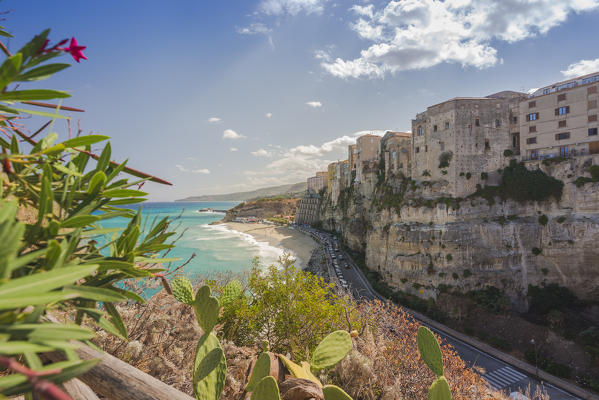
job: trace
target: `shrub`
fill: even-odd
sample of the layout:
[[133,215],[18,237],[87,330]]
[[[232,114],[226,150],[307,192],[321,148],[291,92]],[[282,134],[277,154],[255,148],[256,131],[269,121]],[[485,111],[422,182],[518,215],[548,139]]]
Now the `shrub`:
[[408,280],[407,278],[402,278],[400,279],[401,283],[405,284]]
[[501,290],[493,286],[489,286],[481,290],[470,291],[466,294],[475,301],[478,306],[495,313],[507,313],[510,309],[510,300]]
[[425,176],[430,177],[431,175],[429,171],[428,170],[424,170],[422,174],[422,176]]
[[464,172],[460,172],[459,176],[461,177],[465,175],[465,173]]
[[563,216],[561,216],[557,218],[557,222],[561,224],[562,223],[567,219]]
[[539,216],[538,219],[539,224],[546,226],[548,222],[548,218],[547,216],[543,214],[544,215]]
[[532,253],[536,256],[541,254],[542,253],[542,249],[541,249],[537,247],[533,247],[532,249]]
[[454,280],[458,280],[459,279],[459,275],[455,272],[451,274],[453,275],[452,276]]
[[509,157],[513,156],[513,151],[509,149],[505,149],[503,155],[504,153],[504,157]]
[[448,171],[447,173],[447,170],[441,170],[442,175],[447,175]]
[[599,165],[594,165],[589,168],[589,171],[594,182],[595,181],[599,181]]
[[470,277],[472,274],[470,270],[467,269],[463,271],[463,277],[466,278]]
[[543,275],[548,275],[549,270],[546,268],[541,268],[541,273],[542,271]]
[[439,166],[438,166],[440,169],[449,167],[449,164],[453,156],[453,154],[451,151],[447,151],[440,154],[439,159]]
[[564,310],[574,307],[579,303],[579,301],[572,291],[566,288],[553,283],[545,286],[536,286],[530,285],[528,286],[529,312],[540,315],[546,315],[551,309]]
[[486,180],[488,179],[488,173],[486,172],[482,172],[481,175],[481,179]]
[[468,171],[465,175],[465,176],[468,181],[471,177],[473,175],[469,172]]
[[513,199],[520,202],[531,201],[541,201],[552,197],[560,201],[563,190],[563,182],[547,175],[539,169],[530,172],[523,163],[517,163],[513,159],[509,166],[505,168],[502,176],[501,191],[504,197]]
[[453,257],[452,254],[448,254],[446,255],[446,259],[448,262],[452,261]]

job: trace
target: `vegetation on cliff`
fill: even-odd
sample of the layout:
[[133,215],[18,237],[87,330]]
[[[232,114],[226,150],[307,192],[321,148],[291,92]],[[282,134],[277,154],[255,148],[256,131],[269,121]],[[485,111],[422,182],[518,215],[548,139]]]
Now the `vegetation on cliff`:
[[245,217],[255,217],[261,219],[266,219],[278,217],[293,216],[296,214],[300,199],[298,198],[290,198],[281,196],[270,198],[263,198],[242,203],[228,210],[224,220],[226,222],[231,221],[236,218]]

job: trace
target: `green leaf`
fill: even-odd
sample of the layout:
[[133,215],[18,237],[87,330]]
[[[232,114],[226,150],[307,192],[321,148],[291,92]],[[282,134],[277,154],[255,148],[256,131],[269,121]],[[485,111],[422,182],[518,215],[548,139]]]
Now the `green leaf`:
[[52,323],[45,323],[41,324],[19,324],[8,326],[5,330],[10,333],[17,334],[23,334],[27,336],[29,340],[36,342],[37,341],[54,341],[58,340],[62,341],[91,339],[96,336],[92,331],[84,327],[74,324]]
[[417,342],[420,355],[428,367],[432,371],[438,376],[442,376],[444,372],[441,349],[433,333],[426,327],[422,326],[418,328],[417,338]]
[[29,294],[37,294],[45,292],[70,284],[90,275],[98,268],[98,265],[93,264],[89,265],[84,265],[68,266],[47,272],[42,272],[12,280],[0,286],[0,301],[6,300],[13,296],[21,296]]
[[87,226],[101,219],[97,216],[89,215],[80,215],[82,216],[77,216],[69,218],[62,222],[61,227],[64,228],[79,228]]
[[54,349],[53,347],[45,345],[33,343],[28,341],[9,341],[7,342],[0,342],[0,354],[7,355],[11,355],[22,354],[26,352],[30,352],[37,353],[53,351]]
[[[141,191],[130,189],[114,189],[112,190],[107,190],[103,192],[103,196],[111,198],[139,197],[145,196],[149,194]],[[111,202],[111,204],[115,204],[113,203]]]
[[220,343],[214,334],[210,333],[205,333],[200,339],[197,346],[194,362],[193,383],[194,394],[197,399],[204,400],[219,400],[225,384],[226,376],[226,360],[224,356],[220,358],[215,368],[208,374],[199,380],[200,374],[205,375],[199,369],[204,358],[215,349],[222,349]]
[[280,395],[278,386],[276,381],[274,377],[270,376],[266,376],[259,382],[252,394],[250,400],[280,400]]
[[109,139],[109,136],[99,135],[88,135],[86,136],[82,136],[67,140],[61,143],[67,148],[82,147],[100,142]]
[[350,396],[340,388],[334,385],[327,385],[323,387],[323,391],[324,399],[327,400],[352,400],[351,396]]
[[311,365],[313,369],[318,370],[333,366],[345,358],[352,348],[352,342],[350,334],[346,331],[339,330],[329,334],[329,335],[322,340],[315,350],[312,356]]
[[70,64],[65,64],[58,63],[56,64],[49,64],[32,69],[18,76],[15,80],[18,81],[30,81],[41,80],[45,79],[49,77],[55,73],[60,71],[66,68],[70,67]]
[[119,302],[128,299],[123,295],[115,291],[106,288],[89,286],[82,285],[78,286],[73,285],[69,285],[64,288],[69,291],[78,293],[80,295],[79,297],[91,300],[103,302]]
[[[116,308],[113,303],[107,302],[103,304],[105,309],[111,317],[111,322],[117,329],[124,338],[126,340],[128,340],[128,332],[125,324],[120,314]],[[142,300],[142,304],[146,302]]]
[[447,381],[444,376],[440,376],[434,381],[429,389],[428,400],[452,400],[452,395]]
[[18,53],[6,59],[0,67],[0,90],[3,89],[17,77],[19,73],[21,67],[22,59],[22,53]]
[[69,117],[67,116],[62,115],[56,112],[53,113],[35,110],[18,108],[12,108],[12,110],[16,110],[15,111],[33,115],[47,117],[54,119],[58,118],[59,119],[69,119]]
[[252,392],[259,382],[266,376],[270,375],[271,363],[270,356],[267,352],[262,352],[259,356],[252,370],[249,381],[245,389],[246,392]]
[[88,316],[93,319],[97,326],[116,337],[117,337],[123,340],[127,340],[126,335],[123,335],[117,327],[108,319],[103,311],[96,309],[79,307],[78,310],[84,313]]
[[61,291],[37,294],[14,295],[8,298],[0,298],[0,310],[20,308],[24,308],[30,306],[45,304],[48,304],[71,299],[78,297],[78,294],[74,292]]
[[112,200],[107,204],[109,205],[127,205],[145,202],[147,200],[144,198],[131,198],[127,199]]
[[43,100],[47,100],[59,98],[66,98],[71,97],[69,93],[58,91],[52,90],[38,89],[29,90],[13,91],[8,92],[0,93],[0,101],[20,101]]

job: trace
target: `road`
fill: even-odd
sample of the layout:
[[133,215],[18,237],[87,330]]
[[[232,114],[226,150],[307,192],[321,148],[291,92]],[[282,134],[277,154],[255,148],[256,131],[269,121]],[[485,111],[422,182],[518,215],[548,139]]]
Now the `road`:
[[[469,367],[481,367],[486,372],[480,375],[494,388],[509,393],[521,391],[525,392],[528,387],[533,389],[542,384],[536,377],[527,374],[487,353],[481,351],[466,343],[443,332],[428,326],[445,341],[453,346],[457,352]],[[343,281],[346,281],[347,288],[357,300],[362,299],[387,301],[373,290],[362,272],[347,253],[340,248],[335,248],[335,238],[330,234],[309,228],[300,228],[301,231],[312,236],[324,246],[328,266],[332,281],[339,285],[344,285]],[[551,400],[581,400],[579,398],[547,383],[543,383],[545,389]],[[335,261],[339,268],[335,268]],[[344,267],[346,263],[349,268]]]

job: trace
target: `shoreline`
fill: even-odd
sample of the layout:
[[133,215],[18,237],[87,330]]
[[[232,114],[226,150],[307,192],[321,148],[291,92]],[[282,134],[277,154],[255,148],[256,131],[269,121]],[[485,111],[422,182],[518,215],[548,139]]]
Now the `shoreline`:
[[224,222],[220,224],[227,226],[228,229],[246,234],[252,236],[257,242],[265,242],[274,247],[276,247],[290,253],[297,261],[296,266],[299,268],[306,268],[314,250],[318,248],[318,244],[310,237],[294,229],[284,226],[259,223],[248,223]]

